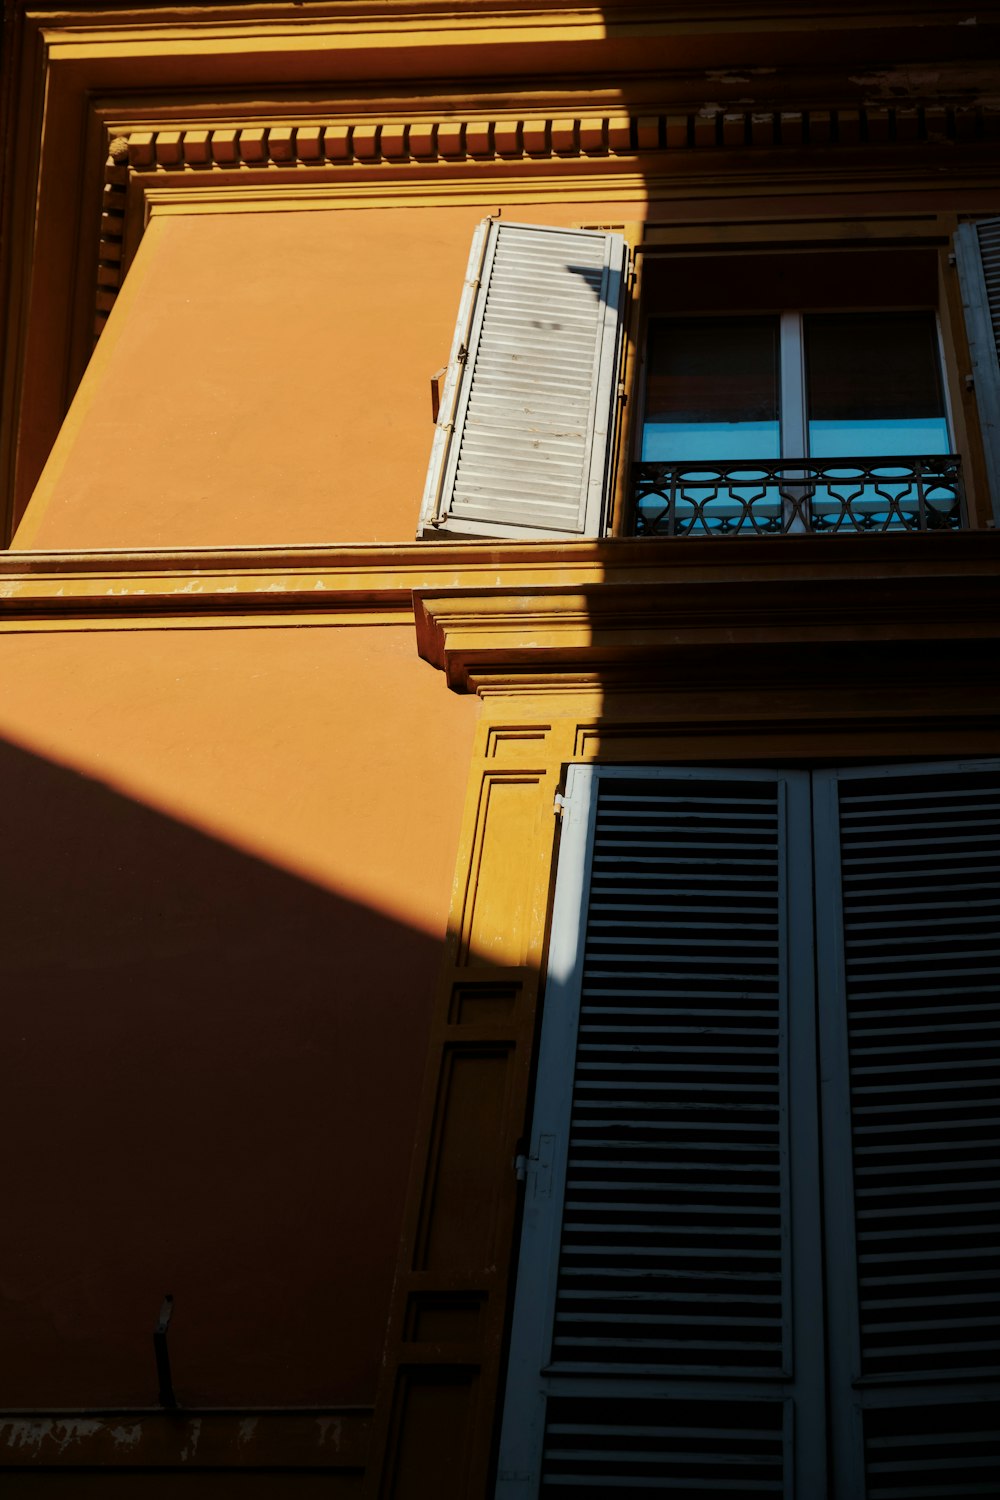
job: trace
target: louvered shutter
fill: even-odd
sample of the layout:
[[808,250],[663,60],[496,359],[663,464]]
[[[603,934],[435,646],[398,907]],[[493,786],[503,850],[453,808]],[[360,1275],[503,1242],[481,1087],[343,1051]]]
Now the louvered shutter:
[[977,404],[995,520],[1000,526],[1000,217],[961,225],[955,235],[955,258],[961,286],[967,333],[973,367]]
[[513,537],[598,536],[604,526],[616,405],[626,253],[622,237],[608,233],[485,221],[475,237],[443,394],[421,513],[420,534]]
[[815,797],[819,986],[826,1164],[830,1326],[842,1330],[830,1352],[839,1495],[884,1500],[1000,1494],[1000,762],[817,772]]
[[618,1496],[626,1489],[658,1490],[680,1497],[821,1495],[825,1481],[820,1254],[815,1103],[808,777],[801,773],[572,768],[568,776],[496,1495]]

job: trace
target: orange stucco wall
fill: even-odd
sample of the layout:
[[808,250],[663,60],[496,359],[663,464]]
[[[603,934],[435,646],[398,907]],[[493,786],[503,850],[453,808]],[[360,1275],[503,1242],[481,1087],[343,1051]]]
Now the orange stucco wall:
[[343,627],[110,630],[0,637],[0,755],[7,812],[0,880],[2,990],[14,1015],[4,1056],[4,1320],[0,1407],[155,1404],[156,1386],[150,1334],[165,1290],[177,1297],[171,1343],[178,1398],[191,1405],[367,1402],[373,1398],[399,1229],[432,987],[439,969],[476,708],[415,657],[411,627]]
[[[432,434],[429,377],[448,357],[472,231],[489,204],[206,213],[154,216],[14,541],[14,548],[129,548],[409,541],[414,535]],[[663,220],[839,214],[849,216],[952,209],[988,211],[989,196],[944,188],[933,199],[907,192],[745,200],[729,196],[654,204],[554,200],[503,204],[503,218],[543,223],[604,223],[653,217]]]
[[[429,378],[448,358],[472,231],[486,209],[425,207],[194,215],[153,219],[17,536],[15,547],[76,548],[407,541],[414,537],[432,433]],[[504,217],[544,222],[603,221],[611,206],[571,204],[504,208]]]

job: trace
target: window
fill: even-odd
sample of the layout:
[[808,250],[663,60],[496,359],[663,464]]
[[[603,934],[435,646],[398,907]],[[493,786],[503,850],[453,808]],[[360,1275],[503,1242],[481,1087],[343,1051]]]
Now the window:
[[1000,1051],[1000,761],[815,771],[570,768],[562,833],[527,1180],[497,1495],[619,1496],[636,1488],[701,1500],[756,1494],[814,1500],[905,1500],[993,1492],[1000,1461],[1000,1129],[996,1106]]
[[[937,250],[908,244],[877,250],[678,257],[647,272],[644,294],[645,376],[629,400],[644,408],[624,531],[650,535],[946,530],[965,525],[961,459],[954,453],[937,328]],[[613,233],[490,222],[482,224],[475,239],[442,399],[421,515],[421,534],[514,537],[599,536],[610,530],[616,430],[626,392],[621,382],[629,262],[623,238]],[[987,463],[1000,506],[1000,370],[991,307],[1000,327],[1000,220],[961,226],[955,240]]]
[[719,258],[679,259],[650,266],[641,447],[634,475],[635,525],[640,534],[768,534],[787,531],[867,531],[957,529],[963,522],[961,467],[953,448],[941,370],[936,249],[898,246],[886,250],[738,256],[721,276]]

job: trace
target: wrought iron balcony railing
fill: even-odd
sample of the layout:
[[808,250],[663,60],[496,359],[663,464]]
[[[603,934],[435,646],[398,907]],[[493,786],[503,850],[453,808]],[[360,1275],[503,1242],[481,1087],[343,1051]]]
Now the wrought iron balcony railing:
[[963,529],[967,524],[959,456],[946,455],[929,457],[876,457],[817,459],[750,460],[640,463],[633,470],[633,496],[636,534],[662,536],[703,535],[772,535],[798,532],[839,534]]

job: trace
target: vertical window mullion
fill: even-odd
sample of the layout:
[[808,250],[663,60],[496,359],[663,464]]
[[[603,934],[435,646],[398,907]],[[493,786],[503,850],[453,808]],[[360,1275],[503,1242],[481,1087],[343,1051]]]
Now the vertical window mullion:
[[[808,454],[808,423],[803,316],[800,312],[788,311],[780,315],[780,426],[782,459],[803,458]],[[805,516],[807,490],[795,481],[805,479],[805,475],[783,472],[780,486],[784,516],[784,531],[800,533],[810,529]]]
[[827,1324],[830,1329],[829,1358],[830,1447],[833,1479],[830,1500],[850,1500],[865,1494],[860,1405],[855,1394],[861,1368],[855,1238],[855,1213],[845,965],[838,778],[835,771],[813,772],[813,829],[815,872],[815,959],[817,978],[819,1084],[821,1097]]
[[795,1399],[794,1496],[820,1496],[824,1491],[826,1477],[825,1340],[821,1312],[823,1297],[819,1164],[819,1125],[816,1092],[816,986],[814,952],[813,854],[810,821],[810,781],[808,771],[779,772],[782,813],[784,940],[786,948],[785,1045],[788,1175],[787,1199],[791,1257],[788,1276]]
[[800,312],[783,312],[780,319],[780,395],[781,451],[783,459],[805,457],[808,452],[808,421],[807,412],[803,320]]

